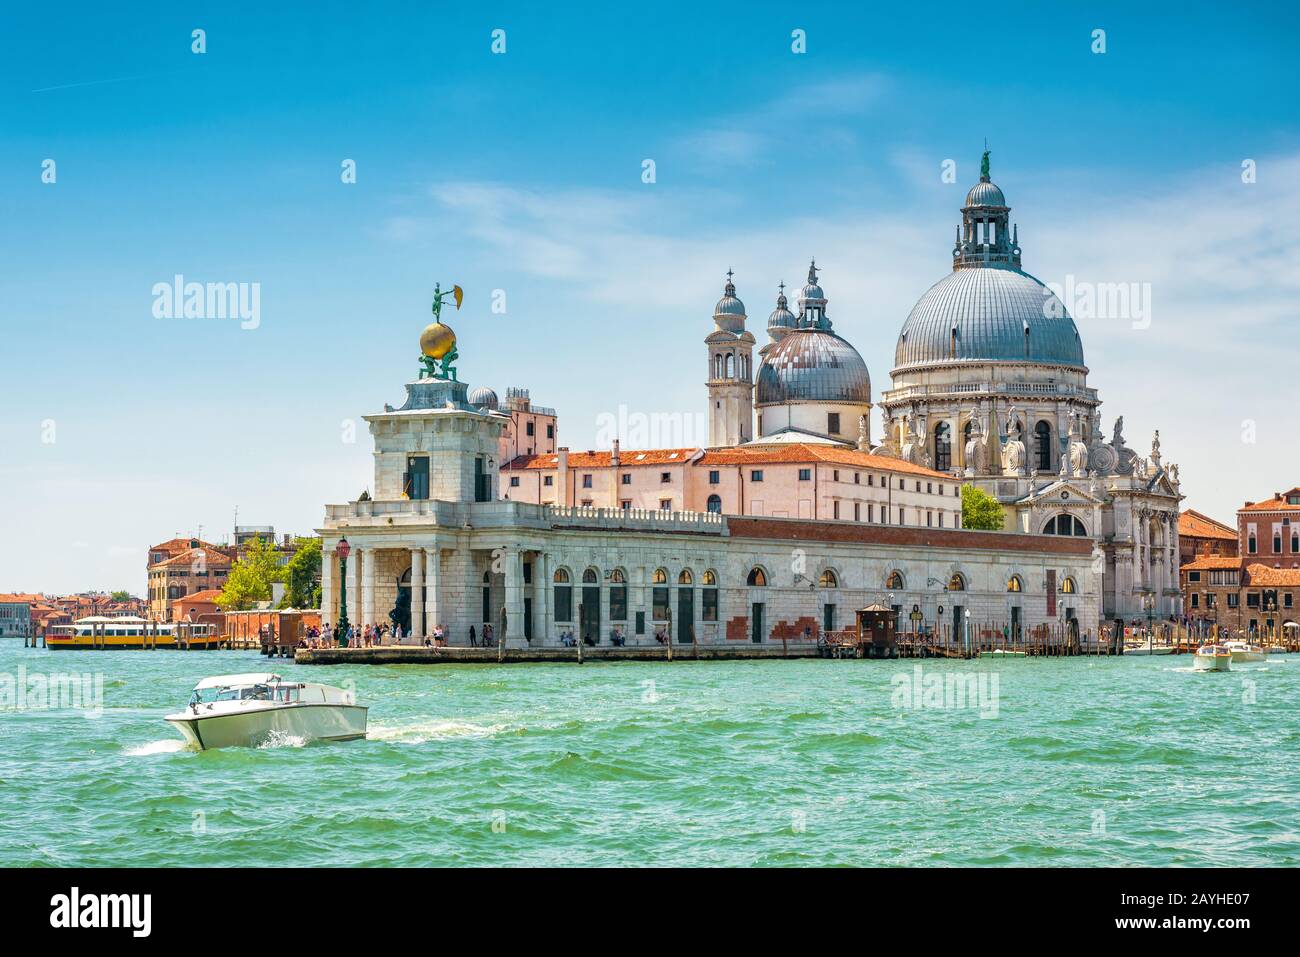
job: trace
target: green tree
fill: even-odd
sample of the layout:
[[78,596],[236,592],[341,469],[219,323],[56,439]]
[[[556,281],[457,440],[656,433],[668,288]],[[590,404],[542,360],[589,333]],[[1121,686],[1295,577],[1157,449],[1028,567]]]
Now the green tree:
[[271,600],[271,583],[283,580],[283,570],[279,563],[279,553],[275,546],[255,537],[247,544],[241,557],[234,563],[221,594],[216,598],[216,604],[225,611],[250,609],[258,602]]
[[128,591],[122,590],[110,592],[110,599],[116,602],[125,602],[129,601],[131,597]]
[[961,492],[962,506],[962,527],[967,529],[990,530],[1002,530],[1004,526],[1004,511],[999,501],[974,485],[963,485]]
[[321,574],[322,558],[322,543],[320,538],[298,538],[295,543],[297,549],[292,559],[284,566],[286,587],[284,606],[300,609],[318,608],[320,604],[321,590],[318,583]]

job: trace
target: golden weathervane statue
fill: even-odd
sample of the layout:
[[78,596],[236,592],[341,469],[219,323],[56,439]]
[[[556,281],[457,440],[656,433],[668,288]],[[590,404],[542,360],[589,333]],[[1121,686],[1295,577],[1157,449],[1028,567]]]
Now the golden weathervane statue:
[[[439,284],[435,284],[435,291],[432,309],[435,321],[424,329],[420,337],[421,355],[421,378],[441,378],[456,381],[456,373],[452,364],[458,357],[455,332],[450,327],[442,323],[440,316],[443,300],[449,293],[442,291]],[[457,311],[461,306],[464,292],[460,286],[454,284],[451,293]]]

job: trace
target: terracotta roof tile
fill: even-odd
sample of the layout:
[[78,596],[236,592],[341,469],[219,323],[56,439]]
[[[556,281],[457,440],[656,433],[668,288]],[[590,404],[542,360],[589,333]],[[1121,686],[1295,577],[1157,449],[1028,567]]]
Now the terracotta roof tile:
[[[639,466],[684,464],[699,452],[699,448],[678,448],[680,449],[620,450],[620,468]],[[612,451],[600,451],[568,452],[568,468],[611,468]],[[558,453],[519,455],[505,466],[505,470],[520,469],[558,469]]]
[[701,465],[797,464],[822,462],[866,469],[912,474],[951,481],[959,481],[953,475],[918,466],[897,458],[875,455],[848,448],[797,443],[783,446],[732,447],[706,451],[700,462]]
[[1300,568],[1277,569],[1261,564],[1250,564],[1247,568],[1244,584],[1252,586],[1293,586],[1300,587]]
[[223,592],[219,589],[205,589],[173,600],[173,605],[177,602],[213,602]]
[[1237,569],[1241,567],[1241,558],[1233,556],[1202,556],[1181,566],[1181,570],[1191,570],[1195,571],[1208,570],[1214,570]]
[[175,565],[188,564],[196,560],[198,555],[202,555],[209,566],[225,566],[231,564],[231,559],[224,553],[209,546],[196,549],[189,549],[151,567],[162,567]]
[[1178,531],[1180,537],[1192,537],[1237,540],[1238,536],[1236,529],[1191,509],[1187,509],[1179,514]]
[[[910,474],[955,482],[960,481],[951,474],[921,467],[893,457],[875,455],[841,447],[796,443],[787,445],[728,447],[705,450],[689,449],[626,450],[620,452],[620,469],[625,467],[690,463],[703,467],[726,465],[797,464],[822,462],[857,468]],[[569,452],[567,465],[572,469],[611,467],[611,452],[607,451]],[[558,468],[558,454],[550,454],[517,456],[502,471],[528,469],[554,470]]]
[[1291,497],[1300,496],[1300,486],[1263,501],[1246,504],[1238,511],[1300,511],[1300,504],[1288,504],[1287,499]]

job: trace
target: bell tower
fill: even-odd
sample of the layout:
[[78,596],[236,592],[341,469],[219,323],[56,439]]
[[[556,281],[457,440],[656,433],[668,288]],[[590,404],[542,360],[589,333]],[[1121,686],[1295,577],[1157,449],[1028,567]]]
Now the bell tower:
[[756,338],[745,329],[746,314],[744,305],[737,297],[732,278],[734,274],[729,269],[723,295],[716,305],[714,315],[715,330],[704,340],[708,351],[709,447],[740,445],[753,438],[753,385],[752,352]]

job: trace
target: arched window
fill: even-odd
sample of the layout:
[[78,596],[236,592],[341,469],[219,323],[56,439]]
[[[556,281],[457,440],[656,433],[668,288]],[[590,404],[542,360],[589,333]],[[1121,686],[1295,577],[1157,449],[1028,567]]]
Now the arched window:
[[652,578],[652,584],[659,585],[667,584],[668,579],[666,569],[660,568],[654,571]]
[[570,576],[567,569],[558,568],[553,575],[554,607],[554,617],[557,622],[572,622],[572,587],[570,583]]
[[751,586],[762,587],[766,586],[767,583],[765,571],[760,567],[756,565],[750,572],[747,578],[747,585]]
[[951,467],[951,430],[948,422],[940,422],[935,426],[934,433],[934,468],[939,471],[948,471]]
[[693,583],[693,577],[691,571],[688,569],[683,569],[680,573],[678,579],[678,585],[689,585]]
[[721,354],[716,354],[714,358],[714,379],[721,379],[723,371],[723,359]]
[[901,572],[897,570],[892,570],[887,578],[885,588],[891,590],[901,590],[906,587]]
[[704,572],[702,578],[702,584],[706,586],[717,586],[717,577],[715,572],[711,569]]
[[711,513],[721,514],[722,510],[722,501],[720,496],[716,494],[711,494],[707,500],[707,511]]
[[735,377],[735,356],[733,352],[726,355],[726,364],[725,377],[730,379]]
[[1050,472],[1052,467],[1051,462],[1051,426],[1045,421],[1039,421],[1035,427],[1035,452],[1037,467],[1040,471]]
[[490,572],[485,572],[482,579],[485,584],[491,584],[491,576]]
[[1087,536],[1087,531],[1081,520],[1071,514],[1061,514],[1048,520],[1043,529],[1044,534],[1081,536]]
[[966,581],[963,575],[959,572],[954,572],[949,580],[948,587],[948,591],[962,591],[966,590]]
[[1007,583],[1007,592],[1015,593],[1019,593],[1023,591],[1022,582],[1021,578],[1017,574],[1010,577]]
[[624,572],[620,569],[615,568],[610,574],[610,582],[613,584],[620,584],[625,583],[626,580]]
[[839,587],[838,578],[832,569],[826,569],[821,573],[818,583],[819,587],[826,588],[835,588]]
[[1076,584],[1073,578],[1068,576],[1063,579],[1061,591],[1065,594],[1076,594]]
[[599,577],[597,571],[592,568],[588,568],[583,573],[582,579],[584,584],[592,584],[597,583]]

